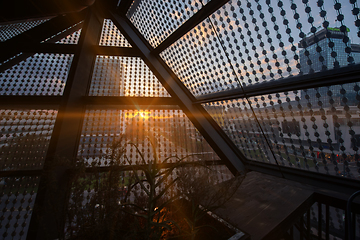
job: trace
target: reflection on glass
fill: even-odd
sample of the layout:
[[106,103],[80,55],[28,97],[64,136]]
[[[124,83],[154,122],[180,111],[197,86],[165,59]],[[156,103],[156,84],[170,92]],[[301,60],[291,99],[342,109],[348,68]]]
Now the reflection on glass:
[[354,83],[306,90],[273,94],[266,96],[251,97],[249,101],[239,99],[205,104],[203,105],[243,153],[249,158],[254,160],[280,164],[286,166],[298,167],[312,171],[317,171],[334,175],[344,176],[359,179],[359,165],[360,127],[359,92],[360,88],[358,83]]

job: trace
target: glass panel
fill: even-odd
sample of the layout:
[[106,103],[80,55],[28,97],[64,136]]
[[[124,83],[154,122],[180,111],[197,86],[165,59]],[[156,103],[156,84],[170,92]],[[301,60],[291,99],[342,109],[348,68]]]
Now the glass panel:
[[[70,34],[58,41],[55,42],[58,44],[77,44],[79,40],[82,28]],[[79,25],[83,23],[81,21],[80,23],[76,24],[72,27],[68,29],[64,30],[64,32],[70,29]],[[58,33],[60,34],[63,32]],[[56,37],[55,35],[54,37]]]
[[205,20],[200,24],[175,43],[161,53],[160,55],[188,89],[196,96],[200,96],[208,93],[228,90],[239,87],[236,77],[232,72],[225,55],[223,51],[221,51],[220,44],[209,20]]
[[220,102],[208,103],[203,105],[207,110],[246,156],[257,161],[268,161],[272,163],[278,163],[285,166],[292,166],[312,171],[316,171],[333,175],[355,178],[360,180],[360,163],[359,159],[360,133],[359,103],[360,97],[359,92],[360,88],[358,82],[349,84],[339,85],[314,89],[307,89],[299,91],[271,94],[263,96],[251,97],[248,101],[239,99]]
[[38,187],[39,180],[39,176],[21,176],[17,177],[4,177],[0,178],[0,196],[1,200],[0,219],[0,234],[1,238],[5,240],[20,239],[26,239],[26,237],[33,209]]
[[95,65],[89,94],[93,96],[127,96],[134,97],[132,96],[141,97],[170,97],[166,90],[146,65],[141,58],[110,56],[97,56]]
[[0,110],[1,137],[0,140],[0,171],[11,170],[41,169],[45,158],[57,114],[57,110]]
[[[360,48],[359,31],[360,21],[357,16],[358,10],[356,4],[335,2],[313,1],[293,2],[295,1],[278,1],[275,5],[268,1],[233,1],[229,2],[163,51],[160,55],[192,93],[196,96],[227,90],[266,81],[285,78],[300,74],[306,74],[339,67],[360,63]],[[337,19],[336,23],[329,19]]]
[[153,47],[157,46],[162,42],[172,33],[205,5],[210,1],[206,0],[179,1],[169,0],[161,1],[143,0],[141,1],[134,1],[129,10],[127,16],[134,25]]
[[9,24],[5,25],[0,25],[0,42],[6,41],[7,40],[24,32],[40,24],[49,20],[51,19],[42,19],[44,20],[29,21],[18,23]]
[[107,46],[126,47],[131,47],[131,46],[126,39],[110,19],[105,19],[103,23],[103,27],[99,45],[102,46]]
[[[212,149],[199,133],[181,110],[151,110],[141,109],[137,110],[87,110],[82,132],[82,136],[80,141],[79,154],[86,162],[91,163],[99,160],[101,165],[110,165],[106,158],[111,152],[111,147],[113,143],[120,140],[122,135],[125,140],[125,142],[120,142],[124,145],[127,142],[132,142],[136,144],[140,152],[143,153],[146,162],[153,159],[153,151],[149,139],[153,142],[158,157],[161,161],[168,157],[173,156],[183,157],[194,154],[200,154],[190,158],[200,160],[210,160],[219,159]],[[130,162],[125,162],[122,164],[141,164],[141,157],[136,153],[136,149],[129,143],[126,147],[126,153]],[[168,162],[174,162],[177,158],[173,158]]]
[[274,158],[268,145],[262,135],[262,132],[255,120],[249,104],[247,102],[240,100],[231,100],[231,101],[208,103],[203,105],[208,112],[236,145],[243,153],[247,158],[265,162],[273,162]]
[[0,73],[0,95],[62,95],[70,68],[73,56],[72,54],[49,54],[37,53],[9,69],[4,72]]

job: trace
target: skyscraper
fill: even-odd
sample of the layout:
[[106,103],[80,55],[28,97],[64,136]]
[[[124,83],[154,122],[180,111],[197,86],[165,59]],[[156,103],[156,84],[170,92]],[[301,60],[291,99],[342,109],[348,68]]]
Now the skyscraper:
[[328,29],[323,29],[313,35],[302,39],[298,45],[303,50],[300,50],[300,56],[301,72],[305,74],[333,68],[346,66],[350,64],[360,63],[360,44],[352,44],[347,33],[349,29],[343,32],[338,28],[326,28]]
[[[338,28],[327,28],[301,40],[298,45],[301,48],[300,53],[301,74],[310,74],[312,73],[359,63],[360,61],[360,44],[352,44],[350,39],[347,33],[351,30],[347,29],[344,33]],[[345,84],[343,85],[334,85],[330,87],[321,87],[317,89],[309,89],[301,91],[301,101],[304,106],[310,103],[312,108],[328,107],[333,106],[340,106],[345,104],[349,105],[353,105],[357,104],[356,101],[351,101],[343,102],[343,97],[356,94],[354,88],[355,84]],[[355,96],[349,99],[355,100]]]

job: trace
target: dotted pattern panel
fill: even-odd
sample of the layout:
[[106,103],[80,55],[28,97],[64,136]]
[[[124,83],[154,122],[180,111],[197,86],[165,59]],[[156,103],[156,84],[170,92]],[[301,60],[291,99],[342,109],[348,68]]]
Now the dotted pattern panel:
[[11,24],[5,25],[0,25],[0,42],[3,42],[26,31],[39,25],[51,19],[43,19],[45,20],[40,20],[24,22]]
[[102,46],[107,46],[126,47],[131,47],[131,46],[126,39],[110,19],[105,19],[103,23],[103,27],[99,45]]
[[[129,162],[124,158],[122,164],[139,164],[143,163],[140,156],[136,153],[136,149],[130,144],[125,145],[126,141],[135,143],[140,151],[144,156],[146,162],[153,159],[153,153],[149,138],[154,144],[158,156],[160,160],[172,156],[184,157],[191,154],[200,154],[202,155],[190,157],[189,160],[200,159],[210,160],[219,159],[212,149],[197,131],[192,124],[181,110],[87,110],[84,122],[79,150],[79,157],[82,157],[87,163],[97,162],[101,165],[108,165],[112,162],[107,158],[112,151],[111,147],[114,142],[119,141],[125,149]],[[177,158],[173,158],[168,162],[173,162]],[[120,141],[122,135],[124,141]]]
[[89,95],[96,96],[125,96],[134,97],[132,96],[141,97],[170,97],[166,90],[146,65],[141,58],[106,56],[97,56],[94,69]]
[[1,200],[0,223],[0,233],[1,239],[10,240],[26,239],[26,237],[29,226],[33,208],[37,192],[39,180],[38,176],[24,176],[19,177],[4,177],[0,178],[0,196]]
[[[300,74],[307,74],[360,63],[360,44],[359,33],[360,21],[358,17],[359,10],[356,3],[341,3],[335,0],[335,4],[322,1],[310,2],[306,0],[301,3],[290,1],[278,1],[274,4],[267,0],[263,1],[237,1],[233,0],[226,4],[160,54],[165,61],[194,95],[197,96],[261,82],[289,77]],[[332,19],[337,19],[336,23]]]
[[265,141],[261,135],[261,130],[254,120],[250,106],[246,101],[238,100],[232,100],[228,101],[203,104],[204,107],[213,118],[243,153],[247,158],[265,162],[269,162],[271,159],[271,152]]
[[126,15],[134,25],[146,39],[154,48],[162,42],[172,33],[205,5],[208,1],[195,0],[191,1],[176,1],[172,0],[158,1],[145,0],[137,4],[133,4]]
[[0,73],[0,95],[62,95],[70,68],[73,55],[71,54],[35,54],[31,57],[30,57],[9,69],[4,72]]
[[352,178],[360,180],[360,163],[359,159],[360,133],[360,96],[359,92],[360,88],[358,83],[345,84],[291,92],[287,92],[249,98],[249,100],[233,100],[204,104],[204,106],[228,135],[247,157],[254,160],[294,167],[340,176]]
[[79,40],[81,32],[81,29],[80,29],[76,31],[62,39],[56,42],[58,44],[77,44]]
[[13,170],[18,170],[41,169],[44,161],[57,114],[57,110],[0,110],[0,115],[1,135],[0,142],[0,171]]
[[196,96],[202,95],[211,92],[216,92],[240,87],[238,86],[235,75],[231,73],[231,69],[226,59],[226,55],[219,49],[220,43],[217,38],[208,19],[189,32],[174,44],[160,54],[160,55],[190,91]]

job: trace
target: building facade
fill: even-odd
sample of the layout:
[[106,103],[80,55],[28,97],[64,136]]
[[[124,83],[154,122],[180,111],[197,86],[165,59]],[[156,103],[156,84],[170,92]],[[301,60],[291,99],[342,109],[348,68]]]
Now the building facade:
[[[348,30],[344,33],[338,28],[326,28],[328,29],[323,29],[311,36],[304,38],[298,45],[301,49],[299,53],[300,58],[301,70],[300,74],[307,74],[360,63],[360,44],[352,44],[351,41],[347,35]],[[310,108],[323,108],[343,106],[347,105],[352,106],[357,105],[357,101],[356,96],[359,90],[356,84],[345,84],[341,85],[335,85],[328,87],[322,87],[315,89],[311,89],[301,90],[301,104]]]

